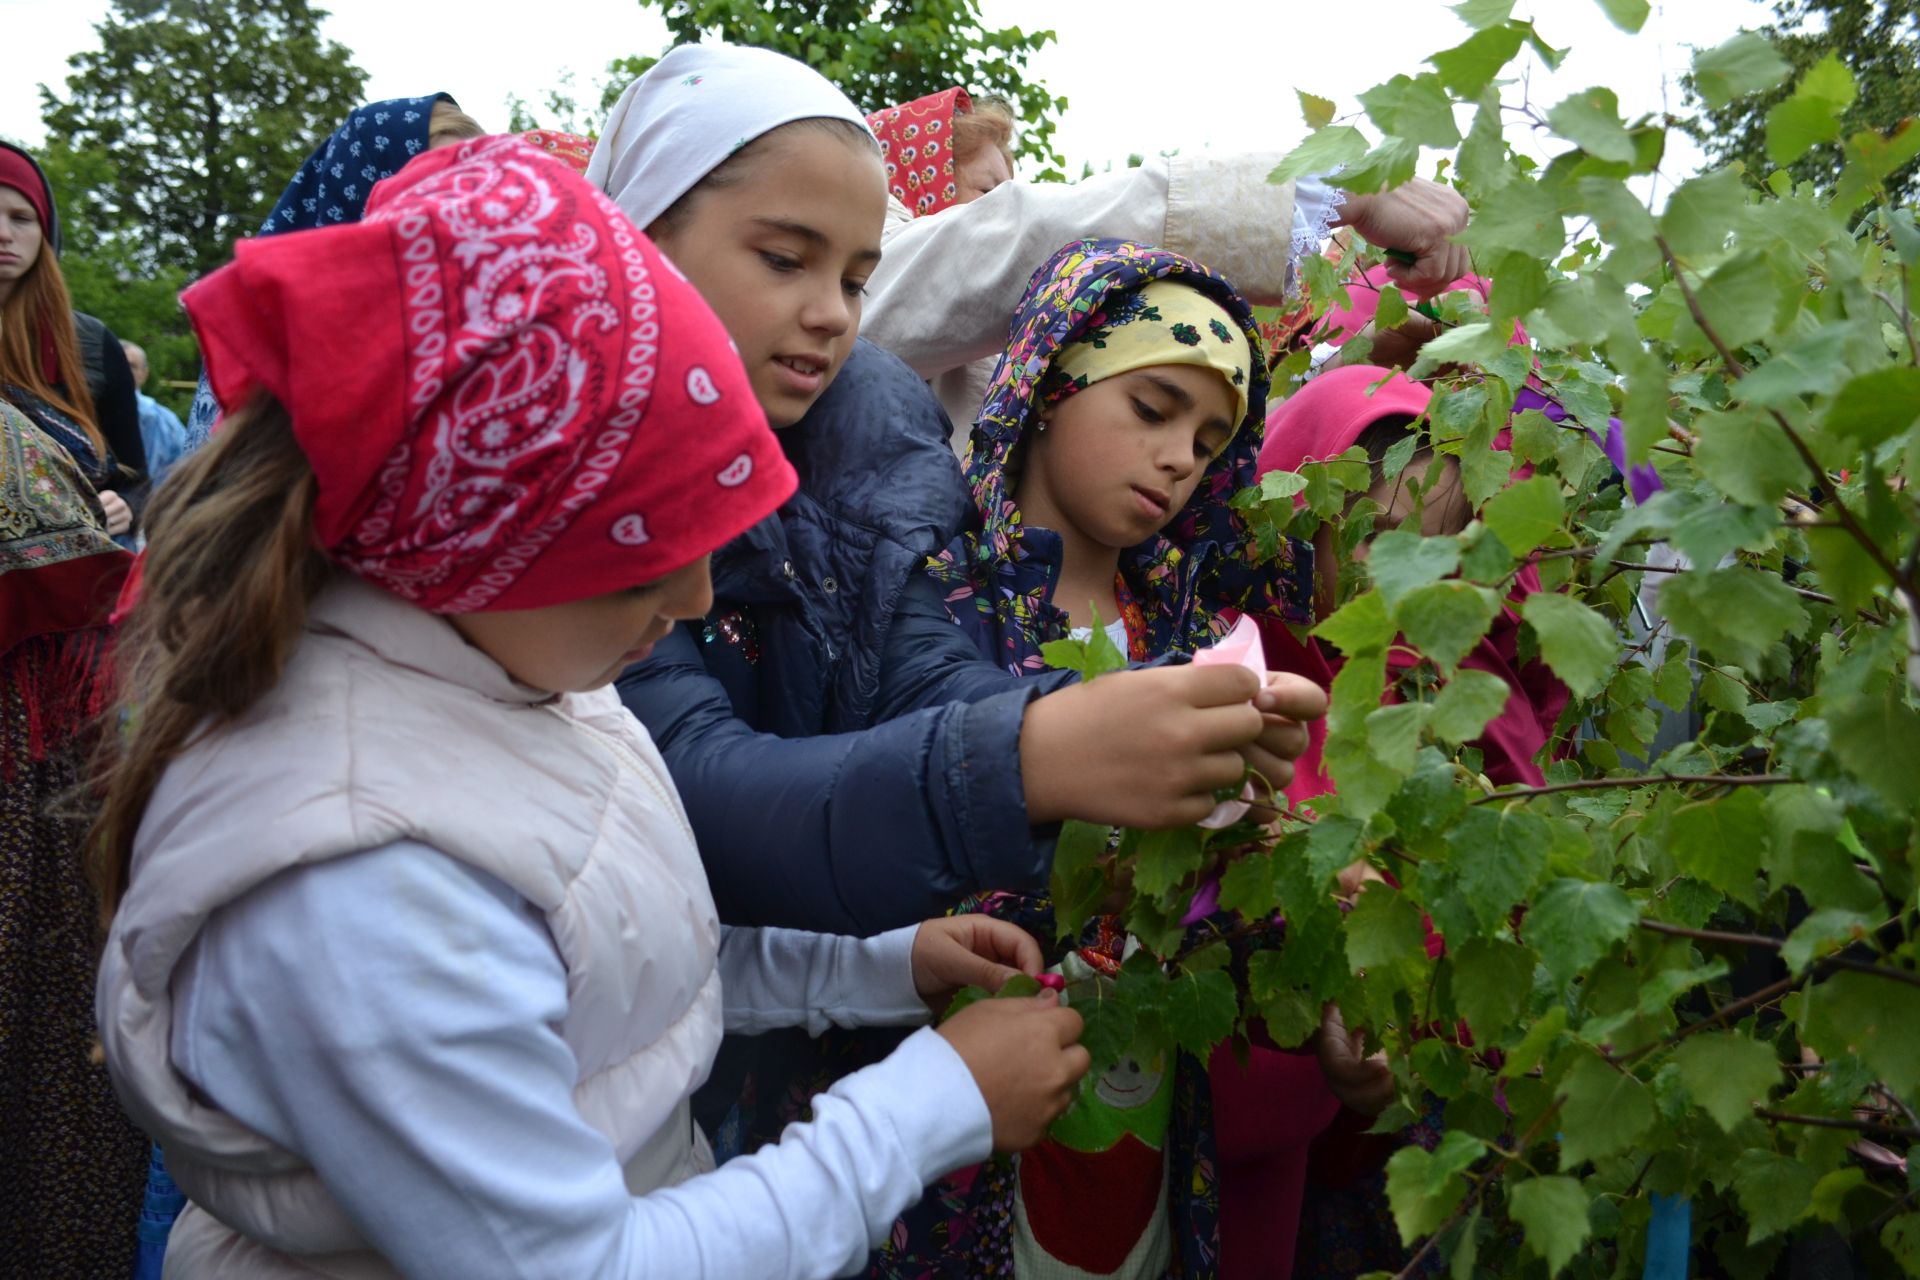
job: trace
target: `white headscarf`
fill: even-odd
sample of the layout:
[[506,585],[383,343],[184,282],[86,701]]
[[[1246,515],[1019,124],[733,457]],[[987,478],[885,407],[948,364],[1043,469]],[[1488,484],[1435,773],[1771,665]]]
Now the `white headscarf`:
[[827,79],[805,64],[769,50],[723,43],[696,43],[677,46],[623,92],[604,125],[585,173],[643,230],[739,148],[772,129],[802,118],[844,119],[871,134],[864,113]]

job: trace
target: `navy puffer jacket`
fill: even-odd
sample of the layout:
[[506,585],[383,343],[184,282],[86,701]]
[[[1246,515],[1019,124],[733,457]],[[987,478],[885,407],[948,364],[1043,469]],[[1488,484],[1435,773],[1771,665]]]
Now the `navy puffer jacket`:
[[924,383],[899,359],[861,340],[833,385],[802,421],[779,435],[802,483],[794,499],[714,556],[715,609],[702,623],[683,625],[619,680],[619,692],[662,750],[692,821],[723,921],[864,935],[922,920],[976,890],[1042,887],[1052,858],[1052,832],[1029,827],[1021,781],[1017,738],[1027,702],[1067,681],[1066,674],[1019,680],[985,663],[947,613],[939,586],[923,570],[927,556],[951,542],[973,510],[950,446],[946,415]]

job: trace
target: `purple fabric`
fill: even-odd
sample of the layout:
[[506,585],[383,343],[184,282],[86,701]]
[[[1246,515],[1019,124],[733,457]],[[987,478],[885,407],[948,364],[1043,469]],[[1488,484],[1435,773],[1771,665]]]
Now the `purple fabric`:
[[[1626,480],[1630,492],[1636,504],[1643,503],[1664,487],[1652,463],[1628,464],[1622,423],[1616,418],[1610,418],[1604,439],[1596,432],[1589,429],[1588,433]],[[1522,387],[1515,398],[1514,413],[1537,409],[1555,423],[1563,422],[1569,415],[1564,408],[1541,392],[1531,387]]]

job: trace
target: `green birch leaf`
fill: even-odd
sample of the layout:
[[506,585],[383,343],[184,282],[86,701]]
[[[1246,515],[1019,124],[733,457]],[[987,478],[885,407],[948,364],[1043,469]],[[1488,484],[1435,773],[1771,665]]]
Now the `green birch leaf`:
[[1748,1243],[1753,1244],[1785,1231],[1810,1211],[1813,1190],[1819,1174],[1798,1159],[1769,1151],[1750,1149],[1741,1153],[1733,1174],[1733,1188],[1749,1223]]
[[1223,970],[1209,970],[1198,974],[1182,972],[1172,977],[1160,1001],[1160,1016],[1167,1032],[1182,1050],[1205,1062],[1213,1047],[1231,1035],[1238,1018],[1238,1001],[1232,978]]
[[1768,157],[1777,167],[1792,165],[1814,146],[1837,139],[1842,131],[1841,114],[1834,104],[1822,98],[1797,92],[1769,109],[1765,119],[1765,140]]
[[1135,889],[1138,893],[1157,898],[1198,870],[1204,860],[1203,833],[1198,827],[1142,831],[1133,861]]
[[1382,707],[1370,713],[1365,721],[1368,747],[1383,766],[1401,776],[1412,773],[1430,710],[1425,703],[1402,703]]
[[1069,819],[1062,824],[1050,876],[1050,892],[1053,899],[1058,937],[1075,938],[1107,892],[1107,880],[1100,864],[1108,849],[1111,832],[1107,827]]
[[1080,1042],[1088,1051],[1092,1061],[1087,1077],[1097,1080],[1130,1053],[1137,1037],[1138,1029],[1136,1012],[1130,1004],[1119,996],[1117,987],[1101,979],[1074,985],[1070,993],[1070,1006],[1084,1021]]
[[1822,717],[1831,732],[1833,752],[1843,765],[1901,810],[1911,810],[1920,794],[1913,784],[1920,768],[1920,715],[1895,690],[1889,689],[1876,694],[1837,700],[1825,706]]
[[1406,596],[1397,611],[1399,623],[1409,642],[1444,674],[1450,675],[1458,664],[1486,634],[1501,607],[1500,598],[1489,589],[1456,579],[1428,584]]
[[1336,110],[1335,105],[1331,100],[1311,94],[1303,90],[1296,90],[1296,95],[1300,105],[1303,119],[1309,129],[1318,130],[1326,127],[1331,123]]
[[1730,794],[1687,803],[1673,812],[1668,825],[1668,842],[1679,869],[1752,906],[1757,903],[1755,879],[1765,860],[1769,834],[1761,797],[1756,788],[1742,788]]
[[1521,807],[1504,808],[1482,804],[1469,810],[1447,833],[1450,866],[1456,871],[1470,909],[1484,931],[1490,934],[1505,924],[1510,909],[1524,899],[1546,870],[1553,837],[1545,820]]
[[1538,958],[1528,948],[1509,942],[1484,937],[1468,939],[1456,945],[1449,939],[1449,970],[1453,1005],[1467,1022],[1477,1044],[1496,1045],[1525,1010]]
[[1720,569],[1694,569],[1670,577],[1660,588],[1657,602],[1676,632],[1719,657],[1744,668],[1755,667],[1766,648],[1786,634],[1800,634],[1809,622],[1797,596],[1774,574],[1738,565]]
[[1790,491],[1809,484],[1808,468],[1783,431],[1770,417],[1750,411],[1706,412],[1695,419],[1691,428],[1698,438],[1692,450],[1697,471],[1724,494],[1749,507],[1772,508]]
[[1396,608],[1404,597],[1412,591],[1445,578],[1458,569],[1460,550],[1457,540],[1442,538],[1427,538],[1415,532],[1392,530],[1375,538],[1368,554],[1367,569],[1385,606],[1390,610]]
[[1828,1060],[1854,1053],[1895,1092],[1908,1097],[1920,1082],[1920,987],[1851,971],[1841,972],[1790,999],[1789,1008],[1794,1010],[1803,1041]]
[[1460,99],[1477,98],[1518,53],[1525,39],[1524,32],[1518,27],[1502,24],[1479,31],[1454,48],[1429,55],[1426,60],[1435,67],[1442,82]]
[[1565,244],[1565,229],[1559,203],[1546,187],[1526,179],[1516,179],[1488,195],[1477,208],[1468,227],[1454,238],[1476,252],[1490,257],[1511,251],[1541,258],[1555,257]]
[[1565,505],[1558,482],[1547,476],[1536,475],[1505,488],[1486,503],[1481,512],[1481,519],[1517,557],[1529,554],[1560,528],[1565,518]]
[[1906,365],[1881,369],[1855,377],[1844,385],[1827,408],[1825,426],[1829,432],[1850,437],[1869,447],[1908,431],[1920,417],[1920,370]]
[[1563,879],[1553,881],[1534,898],[1523,924],[1525,941],[1537,951],[1555,982],[1563,985],[1635,930],[1640,912],[1622,890],[1613,884]]
[[1561,1138],[1560,1170],[1569,1171],[1588,1161],[1628,1149],[1651,1125],[1656,1114],[1650,1091],[1630,1072],[1614,1068],[1596,1056],[1584,1056],[1577,1061],[1559,1086],[1565,1100],[1560,1116]]
[[1420,910],[1403,895],[1378,886],[1361,895],[1346,923],[1346,949],[1350,969],[1357,974],[1361,969],[1387,967],[1400,960],[1424,956],[1424,930]]
[[[1395,328],[1406,322],[1410,313],[1404,296],[1396,286],[1386,285],[1379,290],[1374,321],[1376,331]],[[1407,451],[1410,456],[1417,441],[1410,435],[1404,443],[1409,447]],[[1399,469],[1387,468],[1386,475],[1391,476],[1399,474]],[[1401,470],[1405,464],[1404,458],[1401,463]]]
[[1522,616],[1539,638],[1541,656],[1577,697],[1588,697],[1608,683],[1625,647],[1613,625],[1589,607],[1565,595],[1541,593],[1530,596],[1521,608]]
[[1480,30],[1501,25],[1509,21],[1515,0],[1463,0],[1463,2],[1450,6],[1451,10],[1465,23],[1476,30]]
[[1452,101],[1438,76],[1430,74],[1412,78],[1401,74],[1360,94],[1359,101],[1371,120],[1386,134],[1419,145],[1451,148],[1461,141],[1452,116]]
[[[1388,614],[1388,605],[1384,596],[1376,590],[1351,599],[1313,629],[1313,634],[1327,641],[1349,656],[1385,651],[1398,631]],[[1390,533],[1381,537],[1396,536]]]
[[1821,1220],[1830,1224],[1840,1224],[1844,1217],[1843,1204],[1849,1194],[1866,1183],[1866,1174],[1859,1166],[1834,1170],[1823,1176],[1815,1186],[1811,1198],[1812,1211]]
[[1675,189],[1660,217],[1660,231],[1675,255],[1683,259],[1721,251],[1728,235],[1738,225],[1745,206],[1745,194],[1737,174],[1730,168],[1723,168],[1710,174],[1688,180]]
[[1599,5],[1609,19],[1617,28],[1630,34],[1639,33],[1650,13],[1650,0],[1598,0]]
[[1464,668],[1457,672],[1442,688],[1431,705],[1431,714],[1426,726],[1439,738],[1451,744],[1460,744],[1478,737],[1489,722],[1503,710],[1513,691],[1505,680],[1491,673]]
[[1445,1224],[1465,1192],[1465,1180],[1457,1174],[1439,1177],[1438,1191],[1433,1189],[1434,1156],[1416,1145],[1396,1150],[1386,1165],[1386,1189],[1390,1208],[1403,1244],[1410,1248],[1419,1240]]
[[[1550,110],[1547,119],[1559,135],[1598,159],[1631,164],[1637,159],[1636,145],[1619,116],[1618,100],[1613,91],[1602,87],[1592,87],[1565,99]],[[1645,0],[1626,0],[1627,3],[1639,3],[1644,10]]]
[[1419,156],[1419,145],[1411,140],[1389,136],[1358,160],[1327,179],[1330,184],[1350,192],[1369,193],[1392,189],[1405,183],[1414,176]]
[[1740,97],[1772,88],[1784,80],[1791,67],[1765,37],[1749,32],[1742,32],[1717,47],[1696,52],[1693,61],[1695,91],[1709,107],[1722,107]]
[[1847,374],[1846,350],[1854,335],[1848,325],[1829,325],[1792,342],[1749,371],[1736,385],[1736,394],[1748,405],[1777,408],[1796,408],[1804,396],[1836,393]]
[[1751,1116],[1754,1106],[1765,1102],[1773,1089],[1783,1081],[1779,1059],[1773,1046],[1733,1032],[1708,1032],[1689,1037],[1680,1044],[1673,1055],[1681,1078],[1692,1098],[1728,1133]]
[[1342,125],[1329,125],[1310,135],[1285,156],[1269,175],[1269,182],[1281,183],[1312,174],[1323,174],[1358,160],[1369,150],[1365,134],[1355,127]]
[[1588,1196],[1577,1179],[1564,1176],[1548,1176],[1528,1179],[1515,1184],[1508,1191],[1508,1210],[1524,1231],[1527,1244],[1546,1263],[1549,1276],[1557,1276],[1580,1249],[1591,1233]]
[[1871,942],[1875,922],[1863,914],[1841,909],[1825,908],[1811,912],[1789,935],[1781,951],[1782,960],[1795,975],[1802,973],[1815,960],[1857,942]]

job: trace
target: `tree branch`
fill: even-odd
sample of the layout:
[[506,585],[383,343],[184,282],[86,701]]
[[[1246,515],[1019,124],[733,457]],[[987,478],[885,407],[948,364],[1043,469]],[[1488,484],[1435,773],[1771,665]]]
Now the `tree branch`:
[[1920,1140],[1920,1129],[1865,1120],[1833,1118],[1782,1112],[1756,1107],[1753,1112],[1757,1117],[1776,1122],[1856,1132],[1878,1136],[1902,1137],[1912,1140]]
[[1784,940],[1761,935],[1689,928],[1644,919],[1639,922],[1639,927],[1650,932],[1702,941],[1757,947],[1778,951],[1784,944]]
[[[1748,371],[1711,325],[1669,244],[1663,236],[1655,235],[1655,241],[1672,272],[1692,318],[1720,355],[1730,376],[1736,381]],[[1891,561],[1879,545],[1858,522],[1849,508],[1836,495],[1829,508],[1849,534],[1894,583],[1912,593],[1910,582]],[[1801,435],[1778,409],[1769,407],[1767,411],[1786,436],[1817,483],[1823,487],[1831,485],[1830,478]]]
[[1762,786],[1795,784],[1799,779],[1784,775],[1764,774],[1750,775],[1653,773],[1620,778],[1583,779],[1538,787],[1510,789],[1476,797],[1469,804],[1480,804],[1513,799],[1525,799],[1566,792],[1643,786],[1656,783],[1695,784],[1725,786]]

